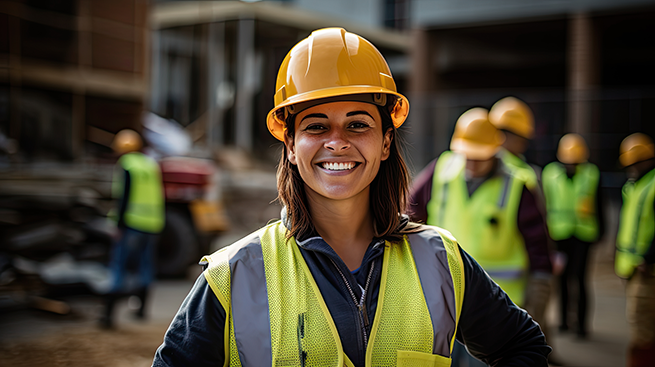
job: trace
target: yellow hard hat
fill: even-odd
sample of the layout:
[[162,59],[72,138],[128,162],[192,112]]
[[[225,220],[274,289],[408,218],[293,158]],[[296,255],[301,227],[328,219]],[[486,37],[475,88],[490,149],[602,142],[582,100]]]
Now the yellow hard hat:
[[[359,100],[390,106],[391,116],[394,126],[399,127],[404,122],[409,111],[409,103],[406,97],[398,93],[390,70],[384,58],[372,44],[360,36],[340,28],[326,28],[313,31],[309,37],[301,41],[292,48],[283,61],[278,72],[274,102],[275,107],[267,114],[267,125],[269,130],[279,141],[284,139],[285,122],[287,115],[297,113],[327,98],[338,100]],[[362,94],[369,100],[363,99]]]
[[489,120],[497,128],[501,130],[506,130],[527,139],[532,139],[534,132],[534,118],[531,109],[522,101],[514,97],[509,96],[497,101],[492,107],[489,113]]
[[574,133],[565,134],[560,140],[558,146],[557,157],[559,161],[565,164],[578,164],[586,162],[589,156],[589,151],[586,143],[583,137]]
[[112,145],[112,149],[119,154],[123,154],[139,150],[142,146],[142,140],[140,136],[136,131],[129,129],[125,129],[118,132],[114,138]]
[[450,147],[452,151],[466,155],[467,159],[478,160],[486,160],[491,158],[497,153],[505,139],[504,134],[491,124],[488,119],[488,111],[483,108],[472,108],[461,115],[456,124]]
[[650,159],[655,158],[655,146],[652,139],[647,135],[640,133],[634,133],[625,138],[620,145],[620,155],[619,159],[621,164],[625,167],[643,161]]

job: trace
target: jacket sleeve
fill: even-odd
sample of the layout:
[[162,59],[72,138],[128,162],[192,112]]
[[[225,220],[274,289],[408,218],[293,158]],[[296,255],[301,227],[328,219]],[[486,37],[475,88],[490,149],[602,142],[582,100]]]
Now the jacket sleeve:
[[457,339],[467,346],[472,355],[484,361],[491,366],[516,367],[520,366],[531,367],[541,366],[547,367],[547,356],[551,351],[539,326],[526,311],[516,306],[502,290],[485,272],[474,259],[460,248],[464,265],[465,283],[463,306],[458,326]]
[[407,207],[407,211],[412,221],[420,223],[426,223],[428,215],[427,210],[427,205],[431,198],[433,177],[437,160],[435,159],[426,166],[422,171],[417,174],[412,183]]
[[179,366],[223,366],[225,357],[224,342],[224,332],[226,316],[225,311],[206,281],[204,275],[200,275],[175,316],[165,334],[163,342],[156,351],[152,367]]
[[120,228],[126,228],[125,219],[125,213],[127,210],[128,203],[131,187],[131,177],[129,171],[123,169],[123,190],[121,195],[118,200],[117,226]]
[[517,223],[518,229],[524,240],[525,245],[530,264],[530,271],[533,273],[539,273],[552,274],[552,266],[550,256],[549,238],[545,221],[545,218],[540,209],[537,196],[524,186],[519,205],[517,217]]

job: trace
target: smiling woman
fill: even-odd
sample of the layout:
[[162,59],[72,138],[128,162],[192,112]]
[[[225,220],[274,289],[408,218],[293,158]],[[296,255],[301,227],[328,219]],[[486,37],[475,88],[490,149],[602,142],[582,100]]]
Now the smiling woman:
[[285,144],[278,168],[278,195],[284,207],[282,219],[203,259],[206,268],[176,315],[155,357],[153,366],[450,366],[455,338],[466,342],[473,354],[493,365],[547,366],[546,357],[550,350],[538,325],[497,286],[446,230],[409,222],[404,213],[409,177],[395,130],[405,121],[410,106],[406,98],[398,93],[386,62],[374,46],[359,36],[338,28],[316,30],[292,49],[283,62],[278,75],[274,107],[268,115],[267,124],[271,133]]

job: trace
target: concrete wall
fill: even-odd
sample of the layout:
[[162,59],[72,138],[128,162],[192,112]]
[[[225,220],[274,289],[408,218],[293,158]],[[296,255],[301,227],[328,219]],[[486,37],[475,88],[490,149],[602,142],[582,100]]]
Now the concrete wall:
[[340,17],[345,20],[357,22],[363,25],[370,26],[382,26],[383,18],[382,0],[332,0],[328,1],[322,0],[294,0],[293,5],[299,8]]
[[447,26],[452,25],[502,21],[512,19],[555,16],[563,14],[583,12],[604,11],[620,8],[655,4],[654,0],[522,0],[413,0],[411,4],[411,17],[412,26],[419,27]]

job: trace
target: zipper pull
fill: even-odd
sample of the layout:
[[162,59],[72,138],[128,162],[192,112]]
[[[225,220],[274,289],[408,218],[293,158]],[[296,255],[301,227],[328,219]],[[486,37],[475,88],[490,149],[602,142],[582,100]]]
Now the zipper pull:
[[366,305],[363,303],[359,308],[362,315],[363,321],[366,328],[368,331],[369,324],[370,324],[366,309]]

